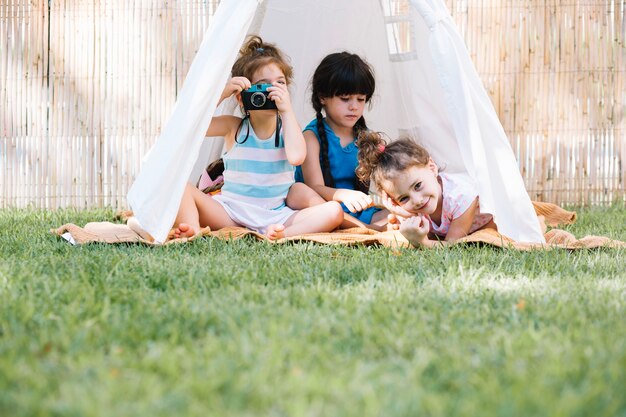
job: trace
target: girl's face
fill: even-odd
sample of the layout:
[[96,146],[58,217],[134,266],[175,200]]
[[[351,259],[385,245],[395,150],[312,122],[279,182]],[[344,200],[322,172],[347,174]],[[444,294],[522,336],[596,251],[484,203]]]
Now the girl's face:
[[426,214],[431,215],[437,211],[442,195],[442,189],[438,179],[438,171],[437,167],[433,161],[429,159],[429,163],[425,166],[413,166],[402,172],[396,172],[392,180],[388,180],[383,186],[388,195],[400,206],[409,212],[415,214]]
[[[278,65],[274,63],[269,63],[261,67],[254,72],[250,80],[251,84],[281,84],[286,85],[287,83],[285,75]],[[260,120],[259,118],[264,119],[270,117],[276,117],[276,110],[270,109],[263,110],[257,110],[250,112],[250,117],[254,120]],[[242,98],[240,93],[237,98],[241,107],[243,105]]]
[[326,116],[329,121],[337,126],[347,128],[353,128],[357,121],[362,117],[366,102],[366,95],[362,94],[350,94],[321,99],[321,103],[325,110]]

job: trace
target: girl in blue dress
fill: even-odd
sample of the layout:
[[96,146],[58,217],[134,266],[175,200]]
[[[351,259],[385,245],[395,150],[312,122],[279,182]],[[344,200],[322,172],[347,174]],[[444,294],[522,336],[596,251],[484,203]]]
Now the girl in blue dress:
[[312,81],[312,104],[317,116],[306,126],[303,133],[307,149],[307,156],[302,166],[296,169],[296,180],[304,183],[314,190],[326,201],[336,201],[340,203],[349,220],[344,226],[364,226],[380,230],[386,226],[388,211],[373,207],[373,200],[368,194],[369,183],[359,181],[355,173],[358,163],[358,140],[359,132],[368,130],[363,114],[366,104],[369,103],[375,89],[375,81],[372,69],[364,60],[357,55],[346,52],[328,54],[316,68]]

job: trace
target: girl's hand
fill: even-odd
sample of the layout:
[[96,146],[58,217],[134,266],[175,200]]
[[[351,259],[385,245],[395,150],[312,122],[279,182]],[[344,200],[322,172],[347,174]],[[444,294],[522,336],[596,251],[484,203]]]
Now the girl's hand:
[[280,82],[276,82],[271,85],[273,86],[268,88],[269,93],[268,97],[275,103],[278,110],[281,113],[289,112],[292,109],[289,92],[286,85]]
[[425,243],[428,239],[427,235],[430,229],[430,223],[427,218],[420,214],[407,219],[402,222],[399,229],[401,233],[413,246],[417,247]]
[[373,205],[373,201],[371,197],[367,195],[362,192],[354,190],[343,190],[345,193],[341,201],[347,208],[351,213],[354,213],[362,211]]
[[237,76],[230,79],[227,83],[222,93],[222,100],[223,100],[235,94],[241,93],[242,91],[251,87],[251,82],[245,77],[241,76]]
[[409,212],[396,203],[392,198],[388,196],[384,190],[381,190],[381,199],[384,206],[389,212],[400,218],[404,218],[405,219],[410,218],[416,215],[410,212]]

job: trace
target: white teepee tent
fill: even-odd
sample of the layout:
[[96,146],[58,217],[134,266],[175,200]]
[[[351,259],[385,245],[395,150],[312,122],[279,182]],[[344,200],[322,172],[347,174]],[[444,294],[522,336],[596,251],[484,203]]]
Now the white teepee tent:
[[[361,55],[374,67],[377,85],[372,107],[365,115],[369,127],[386,133],[391,138],[409,134],[415,136],[431,153],[436,162],[448,172],[467,171],[479,186],[481,210],[492,213],[501,233],[519,241],[542,242],[543,237],[508,140],[470,59],[464,44],[447,9],[441,0],[410,0],[409,15],[394,16],[387,0],[223,0],[192,64],[170,119],[145,161],[140,172],[128,194],[128,202],[143,227],[159,242],[164,241],[174,221],[185,184],[190,177],[200,151],[203,137],[240,46],[248,33],[258,34],[266,41],[276,43],[290,58],[295,70],[295,82],[291,89],[292,102],[303,126],[314,117],[309,101],[308,83],[315,67],[325,54],[344,50]],[[396,37],[399,25],[411,30],[409,48],[401,49]],[[221,150],[213,146],[213,158]],[[203,156],[201,166],[209,159]]]

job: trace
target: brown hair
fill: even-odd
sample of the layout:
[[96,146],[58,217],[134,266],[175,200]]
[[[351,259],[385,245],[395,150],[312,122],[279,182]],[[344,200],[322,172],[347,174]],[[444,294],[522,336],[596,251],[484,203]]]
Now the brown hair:
[[430,158],[429,153],[421,146],[409,138],[402,138],[393,142],[388,145],[381,132],[364,131],[360,133],[358,140],[358,157],[359,165],[356,172],[358,177],[363,181],[368,181],[371,179],[377,187],[380,187],[384,181],[391,179],[396,173],[400,173],[414,166],[420,167],[428,165]]
[[268,64],[273,63],[277,65],[283,73],[286,79],[288,85],[291,83],[293,76],[293,69],[289,62],[289,60],[274,44],[266,43],[258,36],[252,34],[240,49],[238,58],[235,62],[231,70],[232,77],[241,76],[246,77],[251,81],[254,74],[258,69]]

